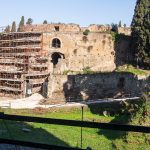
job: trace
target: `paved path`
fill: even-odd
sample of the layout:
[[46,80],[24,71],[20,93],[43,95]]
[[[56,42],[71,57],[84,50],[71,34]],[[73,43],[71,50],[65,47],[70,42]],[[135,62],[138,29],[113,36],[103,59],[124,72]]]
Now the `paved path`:
[[32,96],[26,98],[13,100],[0,100],[0,107],[5,108],[21,109],[29,108],[30,109],[37,107],[37,106],[42,99],[44,99],[43,96],[39,95],[41,94],[35,93],[37,94],[33,94]]
[[116,99],[102,99],[94,100],[90,100],[86,102],[68,102],[63,104],[47,105],[40,105],[39,102],[43,99],[44,99],[41,95],[36,93],[31,96],[27,98],[14,100],[0,100],[0,107],[4,108],[21,109],[32,109],[38,107],[45,108],[60,107],[64,107],[68,106],[66,107],[79,106],[86,106],[90,104],[99,103],[107,103],[120,101],[133,100],[139,99],[139,97],[126,98]]

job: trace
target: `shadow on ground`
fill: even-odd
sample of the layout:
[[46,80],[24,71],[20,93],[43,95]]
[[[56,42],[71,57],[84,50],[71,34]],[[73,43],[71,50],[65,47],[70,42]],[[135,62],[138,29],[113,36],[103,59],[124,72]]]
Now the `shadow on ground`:
[[[109,101],[110,98],[120,98],[125,95],[128,95],[124,97],[132,97],[141,96],[141,87],[144,93],[148,88],[149,90],[149,82],[150,78],[144,79],[139,80],[134,74],[125,72],[111,72],[109,73],[90,74],[78,75],[68,75],[68,80],[64,83],[63,87],[63,91],[65,96],[65,99],[67,102],[80,100],[81,101],[104,99]],[[102,114],[106,113],[106,115],[113,115],[115,116],[113,120],[109,123],[125,124],[129,124],[138,111],[143,102],[139,101],[136,99],[137,100],[128,101],[104,103],[100,103],[92,104],[88,105],[88,107],[93,114]],[[108,130],[99,130],[98,133],[99,135],[103,135],[109,139],[112,140],[122,138],[126,136],[127,132],[114,131]]]
[[[90,108],[90,109],[92,113],[97,114],[102,114],[107,116],[112,115],[114,116],[115,115],[114,119],[110,122],[108,123],[117,124],[122,124],[126,125],[132,122],[132,121],[142,107],[145,102],[144,100],[139,100],[141,99],[133,101],[129,101],[123,102],[125,101],[119,102],[113,102],[108,104],[108,103],[92,105],[87,106]],[[112,140],[121,139],[125,139],[128,132],[122,131],[106,130],[100,129],[97,133],[100,135],[104,135],[108,139]]]
[[[0,120],[0,137],[2,138],[18,140],[32,142],[46,144],[61,146],[69,147],[69,145],[65,142],[55,136],[49,132],[39,127],[39,128],[34,127],[34,125],[28,124],[24,122],[8,121]],[[0,145],[0,149],[1,147],[3,145]],[[11,150],[11,147],[10,148]]]

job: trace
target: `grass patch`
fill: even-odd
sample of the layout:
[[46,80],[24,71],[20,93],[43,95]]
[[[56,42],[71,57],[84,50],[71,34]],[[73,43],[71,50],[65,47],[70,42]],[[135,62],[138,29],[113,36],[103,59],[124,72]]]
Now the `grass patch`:
[[141,69],[138,69],[134,67],[131,65],[122,65],[124,66],[119,66],[116,70],[116,72],[127,72],[137,75],[147,75],[147,72]]
[[94,70],[93,72],[90,67],[86,67],[84,68],[83,69],[83,74],[94,74]]
[[[4,135],[0,133],[0,137],[10,138],[12,137],[15,139],[27,141],[31,141],[36,142],[49,144],[60,145],[65,146],[80,147],[80,134],[81,128],[77,127],[62,126],[56,125],[52,125],[35,123],[19,122],[11,121],[7,121],[3,122],[1,119],[0,124],[0,129],[3,130],[7,131]],[[81,120],[81,108],[72,108],[68,110],[66,109],[44,110],[40,108],[36,108],[38,109],[30,110],[5,110],[5,113],[12,114],[22,115],[33,116],[37,116],[51,118],[69,119],[76,120]],[[83,148],[90,147],[93,149],[98,150],[100,145],[104,150],[111,149],[112,147],[111,141],[104,136],[100,136],[98,133],[99,131],[100,130],[96,129],[83,128]],[[109,116],[105,117],[106,116],[101,116],[98,114],[92,114],[88,108],[84,108],[84,120],[93,121],[106,122],[110,122],[114,117]],[[26,128],[31,130],[31,132],[23,132],[21,129]],[[11,133],[9,134],[7,130],[8,127]],[[7,128],[6,127],[7,124]]]
[[[80,134],[81,128],[77,127],[61,126],[57,125],[53,125],[34,123],[21,122],[9,121],[5,121],[0,120],[0,137],[11,138],[21,140],[37,142],[42,143],[58,145],[76,147],[80,147]],[[125,132],[107,130],[83,128],[83,148],[91,147],[94,150],[100,150],[98,149],[106,150],[110,150],[116,149],[120,150],[125,149],[135,149],[139,147],[141,149],[146,149],[150,148],[148,140],[150,138],[145,138],[145,135],[137,133],[132,133],[128,134]],[[56,108],[46,109],[38,108],[31,110],[23,109],[25,110],[15,110],[9,109],[1,110],[8,114],[12,114],[32,116],[37,116],[51,118],[69,119],[76,120],[81,120],[81,108],[79,107],[76,108],[72,107],[65,108]],[[96,107],[97,111],[91,112],[94,107],[84,107],[84,120],[91,121],[111,123],[119,123],[130,124],[129,119],[131,116],[126,114],[110,116],[110,115],[105,116],[99,114],[101,107]],[[29,132],[24,132],[22,129],[25,128],[31,131]]]

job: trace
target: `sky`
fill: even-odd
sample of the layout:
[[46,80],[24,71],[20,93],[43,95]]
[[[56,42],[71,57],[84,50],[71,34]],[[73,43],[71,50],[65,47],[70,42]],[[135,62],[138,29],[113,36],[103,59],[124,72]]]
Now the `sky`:
[[34,20],[34,24],[38,24],[42,23],[46,19],[49,23],[53,22],[58,23],[58,22],[65,23],[74,23],[78,24],[82,26],[87,26],[91,24],[106,24],[117,23],[121,20],[122,24],[126,24],[129,26],[131,23],[134,12],[134,11],[136,0],[2,0],[0,6],[1,4],[0,13],[0,27],[2,26],[11,25],[13,21],[16,21],[18,25],[20,20],[21,16],[25,16],[26,21],[29,17]]

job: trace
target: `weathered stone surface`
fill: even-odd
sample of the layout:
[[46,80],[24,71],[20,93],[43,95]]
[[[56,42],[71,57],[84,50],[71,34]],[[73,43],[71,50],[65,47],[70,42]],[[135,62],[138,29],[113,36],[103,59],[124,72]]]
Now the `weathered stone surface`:
[[[59,59],[54,73],[61,74],[63,74],[64,71],[69,70],[77,72],[78,71],[83,71],[84,68],[88,67],[92,70],[94,71],[105,72],[109,72],[114,70],[116,66],[115,65],[115,60],[114,53],[115,55],[114,47],[114,43],[110,34],[95,33],[91,33],[87,36],[84,36],[82,33],[75,34],[73,33],[69,33],[53,32],[51,33],[44,33],[43,36],[43,49],[48,51],[50,56],[50,58],[53,53],[59,53],[63,54],[65,58],[63,59]],[[54,38],[58,38],[61,42],[61,47],[59,48],[53,48],[51,43]],[[84,37],[88,38],[85,42],[83,39]]]
[[130,73],[100,73],[102,74],[84,75],[57,75],[53,76],[52,80],[53,81],[49,83],[49,85],[52,89],[50,92],[53,94],[49,97],[53,99],[58,99],[66,101],[75,101],[93,99],[110,98],[129,97],[140,96],[142,92],[149,90],[150,84],[150,77],[148,76],[142,77],[144,76],[136,76]]
[[[62,100],[70,99],[82,99],[86,100],[87,99],[105,97],[110,95],[115,96],[117,89],[118,78],[110,75],[116,68],[116,66],[121,65],[128,62],[130,54],[130,41],[125,39],[121,39],[116,42],[110,33],[112,26],[95,25],[91,25],[88,27],[81,27],[76,24],[62,24],[60,23],[56,24],[27,25],[19,29],[23,32],[9,33],[3,33],[0,42],[2,51],[4,45],[4,52],[7,47],[11,49],[11,51],[7,52],[11,56],[14,52],[15,58],[11,57],[7,58],[3,57],[1,59],[0,70],[6,70],[6,75],[10,75],[9,71],[15,72],[20,71],[20,78],[24,81],[15,83],[12,87],[18,86],[21,90],[22,96],[25,96],[38,92],[42,93],[44,97],[49,97],[52,99],[64,99]],[[79,75],[75,74],[86,74],[90,72],[93,73],[109,73],[103,77],[103,74],[97,75],[86,76],[82,75],[81,79],[85,80],[88,79],[87,82],[81,81],[85,84],[80,83]],[[8,90],[13,90],[7,82],[8,80],[1,82],[2,86],[7,86],[1,88],[10,91]],[[123,33],[129,35],[129,28],[118,28],[118,33]],[[14,65],[13,63],[4,64],[5,60],[10,61],[14,61]],[[11,44],[17,40],[15,47]],[[10,95],[10,92],[2,92],[2,93]],[[32,85],[32,93],[30,88],[28,84]],[[11,34],[12,34],[10,43],[8,42]],[[19,61],[22,65],[16,65]],[[70,77],[65,75],[72,75],[71,79],[70,81]],[[24,75],[21,71],[25,71]],[[3,74],[2,78],[6,78]],[[20,55],[25,56],[20,58]],[[85,33],[86,30],[90,30]],[[21,40],[21,43],[17,42]],[[106,78],[108,78],[108,83],[106,79]],[[84,88],[88,86],[88,89]],[[14,95],[14,91],[11,93]],[[6,42],[7,44],[2,43]],[[14,47],[16,50],[15,52]]]

